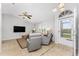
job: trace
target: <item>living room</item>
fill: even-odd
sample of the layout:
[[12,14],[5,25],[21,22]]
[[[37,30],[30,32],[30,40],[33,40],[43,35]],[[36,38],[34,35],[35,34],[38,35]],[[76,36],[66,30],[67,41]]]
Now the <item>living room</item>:
[[[34,55],[38,56],[49,55],[53,56],[54,55],[59,55],[63,56],[64,55],[68,55],[72,56],[74,52],[74,48],[75,46],[74,42],[75,36],[71,36],[74,35],[74,31],[76,26],[75,25],[73,26],[68,26],[70,22],[70,24],[75,24],[74,14],[76,13],[75,10],[77,6],[77,4],[73,3],[2,3],[2,53],[0,53],[0,55],[22,55],[20,56],[25,55]],[[40,36],[38,38],[42,37],[42,39],[39,39],[39,40],[34,37],[36,40],[34,41],[31,37],[35,35],[36,36]],[[62,29],[65,28],[69,31],[64,30],[62,30],[66,32],[64,33],[62,32],[60,27],[62,26]],[[64,18],[66,19],[67,18],[71,20],[72,21],[67,20],[67,21],[61,21],[60,19],[63,19],[64,20]],[[34,42],[29,43],[29,39],[32,39]],[[63,14],[66,17],[63,18]],[[64,22],[68,23],[66,24],[64,24]],[[65,12],[68,12],[64,14],[63,13]],[[63,35],[59,34],[62,33]],[[70,30],[71,28],[72,30],[72,31]],[[37,49],[34,48],[38,47],[37,48]],[[53,52],[55,53],[50,53]],[[31,50],[32,52],[30,52]],[[61,23],[62,22],[62,25]],[[64,27],[65,26],[67,27]],[[36,45],[33,45],[34,44]],[[33,48],[33,51],[32,50]]]

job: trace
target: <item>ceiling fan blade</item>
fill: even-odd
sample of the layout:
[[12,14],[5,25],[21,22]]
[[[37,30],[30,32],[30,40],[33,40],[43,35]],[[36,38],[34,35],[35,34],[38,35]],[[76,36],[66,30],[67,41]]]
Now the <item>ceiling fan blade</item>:
[[23,15],[18,15],[21,16],[25,16]]
[[32,15],[28,15],[26,11],[24,12],[20,15],[18,16],[23,16],[23,19],[27,18],[26,17],[30,19],[31,19]]
[[29,15],[24,14],[24,16],[28,17],[27,16]]
[[32,15],[27,15],[30,17],[32,17]]
[[31,19],[32,18],[28,16],[27,18]]
[[31,19],[28,15],[27,18]]

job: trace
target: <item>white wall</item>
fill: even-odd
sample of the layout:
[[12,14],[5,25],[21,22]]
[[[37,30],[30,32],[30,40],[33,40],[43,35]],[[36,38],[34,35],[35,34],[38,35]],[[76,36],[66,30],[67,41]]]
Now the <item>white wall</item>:
[[20,38],[23,33],[14,33],[13,30],[13,26],[25,26],[26,28],[26,33],[29,33],[31,31],[33,24],[31,23],[29,23],[22,19],[20,19],[12,15],[6,14],[2,14],[2,40],[6,40],[13,39]]
[[[0,53],[1,51],[1,38],[2,40],[1,35],[1,31],[2,33],[1,29],[2,25],[1,27],[2,23],[1,22],[2,22],[1,17],[1,15],[0,15]],[[0,14],[1,14],[1,3],[0,5]]]
[[54,25],[54,20],[50,19],[51,20],[47,20],[42,22],[37,25],[37,28],[41,27],[42,28],[51,28],[53,32],[54,27],[53,29]]
[[78,17],[77,15],[78,25],[78,41],[77,39],[78,43],[78,57],[79,55],[79,3],[77,6],[78,15],[77,13]]
[[[40,31],[42,30],[38,31],[40,30],[37,31],[40,32],[47,33],[46,29],[49,28],[50,28],[53,35],[54,35],[54,21],[53,18],[52,19],[44,21],[38,24],[37,24],[36,28],[39,29],[40,28],[41,29],[45,29],[45,31]],[[52,37],[54,38],[56,36]],[[53,40],[54,42],[54,39]]]

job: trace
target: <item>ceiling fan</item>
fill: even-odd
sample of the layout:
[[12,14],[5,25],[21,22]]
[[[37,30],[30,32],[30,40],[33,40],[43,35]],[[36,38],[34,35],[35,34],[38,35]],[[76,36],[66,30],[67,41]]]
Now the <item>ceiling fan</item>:
[[30,15],[25,11],[26,12],[21,12],[23,13],[18,16],[22,16],[23,19],[27,19],[25,18],[31,19],[32,15]]
[[53,12],[60,11],[61,12],[65,10],[65,4],[63,3],[58,3],[58,4],[53,10]]

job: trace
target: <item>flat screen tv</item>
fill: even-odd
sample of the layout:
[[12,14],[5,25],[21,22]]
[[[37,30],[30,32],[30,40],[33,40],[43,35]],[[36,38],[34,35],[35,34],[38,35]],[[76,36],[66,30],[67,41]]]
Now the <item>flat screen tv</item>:
[[12,31],[17,32],[25,32],[25,26],[14,26],[14,30]]

